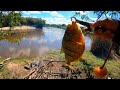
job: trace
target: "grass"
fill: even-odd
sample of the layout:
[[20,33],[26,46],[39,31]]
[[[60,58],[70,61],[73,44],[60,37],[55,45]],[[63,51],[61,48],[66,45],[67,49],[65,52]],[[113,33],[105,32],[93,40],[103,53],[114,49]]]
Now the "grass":
[[[96,66],[103,65],[104,61],[104,60],[95,56],[89,51],[85,51],[83,55],[83,60],[79,61],[76,61],[72,63],[72,64],[76,66],[80,69],[85,68],[88,70],[89,70],[88,67],[92,69],[93,72],[93,70]],[[120,79],[120,61],[110,60],[108,60],[105,66],[107,68],[108,72],[107,77],[110,77],[116,79]],[[63,60],[65,60],[64,53],[60,54],[60,50],[52,50],[52,51],[48,53],[41,58],[45,59],[49,58],[53,59],[57,59],[65,61]]]
[[[93,72],[93,70],[96,66],[101,65],[104,63],[104,60],[95,56],[90,52],[89,51],[85,51],[83,55],[83,60],[77,61],[72,63],[72,64],[80,69],[81,69],[85,68],[88,72],[90,67],[92,70]],[[108,60],[105,66],[106,66],[106,67],[108,71],[108,72],[107,76],[111,77],[115,79],[120,79],[120,61],[117,61],[117,62],[114,60]],[[57,60],[56,59],[58,60],[65,61],[64,53],[60,54],[60,50],[53,50],[49,52],[43,56],[38,59],[40,60],[41,59],[53,59]],[[14,63],[18,63],[24,65],[25,65],[32,62],[32,61],[36,61],[38,60],[37,58],[33,58],[31,59],[15,59],[7,61],[6,64],[10,63],[10,62]],[[10,78],[10,74],[11,75],[6,66],[7,65],[3,66],[0,70],[0,78]],[[0,61],[2,60],[0,57]]]

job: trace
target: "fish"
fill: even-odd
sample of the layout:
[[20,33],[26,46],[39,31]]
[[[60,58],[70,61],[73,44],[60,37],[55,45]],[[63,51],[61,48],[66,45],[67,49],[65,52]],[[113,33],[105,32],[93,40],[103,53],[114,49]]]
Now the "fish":
[[62,41],[62,45],[60,53],[64,53],[65,54],[66,66],[68,66],[70,68],[75,71],[76,70],[72,67],[71,63],[75,61],[81,60],[84,58],[82,57],[85,50],[85,38],[83,34],[82,30],[78,24],[77,22],[73,21],[72,22],[70,25],[69,23],[64,34]]

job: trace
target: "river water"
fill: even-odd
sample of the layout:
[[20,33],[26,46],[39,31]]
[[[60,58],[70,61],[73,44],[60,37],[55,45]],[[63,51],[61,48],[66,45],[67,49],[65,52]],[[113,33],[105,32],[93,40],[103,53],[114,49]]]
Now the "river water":
[[[8,40],[6,39],[1,39],[0,42],[0,56],[2,57],[9,58],[7,57],[18,58],[28,58],[39,57],[45,54],[51,50],[55,49],[59,49],[61,48],[62,40],[65,30],[64,29],[49,27],[43,27],[42,31],[41,29],[31,31],[23,34],[22,32],[20,35],[20,33],[16,35],[16,33],[14,36],[14,33],[11,37],[10,36]],[[91,39],[87,36],[85,36],[86,46],[86,50],[89,50],[91,45]],[[19,41],[14,41],[15,38],[19,39],[17,40]]]

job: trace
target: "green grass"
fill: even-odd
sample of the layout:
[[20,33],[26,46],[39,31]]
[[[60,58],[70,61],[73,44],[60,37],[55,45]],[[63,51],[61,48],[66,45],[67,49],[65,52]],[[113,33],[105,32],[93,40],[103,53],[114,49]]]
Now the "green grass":
[[[90,52],[89,51],[85,51],[83,55],[83,60],[77,61],[72,63],[73,65],[80,69],[84,69],[83,68],[88,71],[89,71],[89,68],[91,68],[93,72],[93,69],[97,66],[102,65],[104,62],[104,60],[95,56]],[[106,67],[108,71],[108,72],[107,76],[111,77],[115,79],[120,79],[120,61],[117,61],[117,62],[114,60],[108,60],[105,66],[106,66]],[[49,52],[43,56],[39,58],[40,59],[38,60],[43,59],[53,59],[58,60],[65,61],[64,53],[60,54],[60,50],[53,50]],[[33,61],[37,61],[38,59],[38,58],[33,58],[31,59],[13,59],[6,62],[7,63],[11,62],[16,63],[22,63],[24,65],[32,62]],[[10,73],[8,73],[8,69],[4,66],[0,69],[0,75],[3,75],[1,76],[5,78],[9,77]],[[0,63],[2,59],[0,57]]]
[[40,58],[43,59],[55,59],[63,61],[65,60],[64,53],[60,54],[60,50],[53,50],[47,53],[47,54]]

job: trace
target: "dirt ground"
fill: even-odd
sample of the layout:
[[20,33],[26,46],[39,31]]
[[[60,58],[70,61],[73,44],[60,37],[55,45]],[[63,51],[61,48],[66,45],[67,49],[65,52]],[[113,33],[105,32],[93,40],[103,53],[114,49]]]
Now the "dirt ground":
[[[32,68],[30,69],[30,73],[27,75],[26,76],[24,79],[80,79],[93,78],[90,74],[88,77],[84,70],[77,70],[76,68],[76,71],[73,70],[68,67],[65,67],[65,63],[64,61],[50,60],[42,60],[42,62],[37,63],[41,65],[35,65],[35,63],[33,67],[31,63]],[[72,66],[75,68],[77,67]]]
[[[8,70],[7,74],[8,72],[10,76],[9,75],[9,79],[96,79],[93,74],[93,72],[88,72],[87,70],[87,73],[84,69],[78,70],[80,69],[76,69],[76,71],[74,71],[71,69],[65,66],[65,61],[53,60],[54,59],[50,59],[46,60],[41,60],[32,62],[26,65],[27,64],[21,63],[16,63],[10,62],[5,66],[8,68],[7,72]],[[75,66],[72,67],[76,68]]]
[[24,64],[13,63],[11,62],[7,64],[7,67],[10,74],[10,78],[13,79],[22,79],[25,75],[29,73],[29,71],[24,68]]

